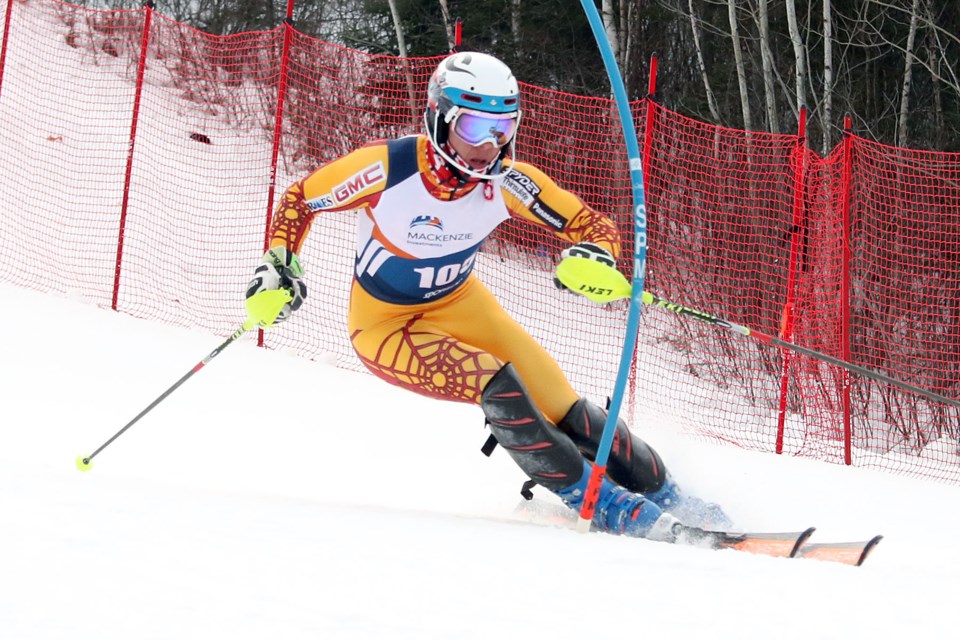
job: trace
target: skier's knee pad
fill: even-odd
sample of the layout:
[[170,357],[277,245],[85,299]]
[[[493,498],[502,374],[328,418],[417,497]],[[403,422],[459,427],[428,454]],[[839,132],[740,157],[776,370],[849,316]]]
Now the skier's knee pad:
[[[657,452],[640,438],[630,432],[626,424],[622,419],[618,420],[607,464],[607,473],[611,479],[628,490],[639,493],[655,492],[663,487],[668,475],[661,458]],[[606,411],[585,399],[578,400],[564,418],[558,423],[558,427],[567,433],[585,457],[591,460],[595,460],[607,416]]]
[[545,488],[555,491],[569,486],[579,480],[583,473],[583,458],[577,447],[569,437],[548,421],[534,404],[513,366],[508,363],[489,381],[482,393],[481,406],[492,433],[500,444],[527,475]]

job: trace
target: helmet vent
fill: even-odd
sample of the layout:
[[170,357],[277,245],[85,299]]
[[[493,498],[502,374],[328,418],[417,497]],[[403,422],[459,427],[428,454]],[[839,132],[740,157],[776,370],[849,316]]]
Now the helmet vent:
[[466,93],[461,93],[461,99],[478,104],[482,103],[482,99],[478,96]]

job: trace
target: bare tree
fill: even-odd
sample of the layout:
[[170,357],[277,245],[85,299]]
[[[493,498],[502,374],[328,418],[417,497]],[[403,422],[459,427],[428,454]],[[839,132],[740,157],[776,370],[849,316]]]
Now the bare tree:
[[613,6],[613,0],[602,0],[601,13],[606,35],[612,49],[615,59],[620,63],[620,51],[619,42],[620,42],[617,25],[617,15]]
[[736,9],[736,0],[727,0],[729,22],[740,96],[741,111],[743,120],[743,129],[752,131],[752,122],[747,79],[739,34],[739,26]]
[[397,0],[388,0],[396,33],[399,54],[401,58],[407,58],[408,56],[402,28],[400,16],[397,4]]
[[[944,129],[944,114],[941,84],[941,49],[937,31],[932,29],[929,32],[927,49],[928,55],[928,65],[932,80],[934,103],[934,141],[936,149],[941,147]],[[927,2],[927,19],[929,23],[933,23],[932,0]]]
[[702,37],[700,25],[694,7],[694,0],[688,0],[689,13],[689,17],[696,55],[700,73],[704,86],[709,109],[714,122],[719,123],[721,119],[716,99],[709,80],[704,59],[701,41]]
[[904,68],[897,132],[897,144],[902,147],[907,146],[908,138],[908,126],[910,93],[912,81],[912,70],[914,59],[914,48],[916,37],[920,0],[913,0],[911,10],[910,22],[906,46]]
[[779,119],[777,115],[776,100],[774,85],[773,57],[770,45],[769,15],[768,6],[768,0],[759,0],[759,21],[761,56],[763,75],[764,96],[768,127],[772,133],[779,133]]
[[823,82],[822,141],[821,152],[825,157],[828,153],[831,145],[831,132],[833,91],[833,41],[832,8],[831,0],[823,0],[822,16],[823,22]]
[[398,48],[404,72],[407,87],[409,104],[411,115],[416,116],[418,109],[418,102],[414,87],[413,76],[407,59],[408,57],[400,16],[397,5],[397,0],[388,0],[396,33]]
[[806,53],[804,45],[797,20],[796,5],[794,0],[786,0],[786,9],[788,24],[788,29],[794,52],[796,72],[795,82],[796,94],[796,107],[798,108],[806,103],[805,89],[807,80]]
[[[451,20],[449,8],[448,4],[448,0],[439,0],[442,15],[447,39],[448,49],[451,52],[455,47],[455,37]],[[516,10],[512,18],[515,22],[517,19]],[[519,0],[514,0],[515,5],[519,4]]]
[[621,0],[620,5],[620,34],[619,49],[621,52],[621,59],[620,66],[624,78],[624,82],[628,83],[630,76],[629,64],[630,60],[630,52],[631,18],[633,3]]
[[521,0],[511,0],[511,33],[514,43],[517,43],[521,41]]

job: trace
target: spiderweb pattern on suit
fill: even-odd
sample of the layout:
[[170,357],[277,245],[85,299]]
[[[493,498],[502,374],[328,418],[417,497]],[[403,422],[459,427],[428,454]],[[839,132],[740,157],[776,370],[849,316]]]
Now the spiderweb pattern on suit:
[[501,367],[500,361],[491,354],[463,343],[452,337],[416,328],[417,318],[415,318],[385,338],[373,359],[360,353],[361,360],[375,374],[388,381],[427,396],[470,403],[479,403],[482,391],[488,381]]

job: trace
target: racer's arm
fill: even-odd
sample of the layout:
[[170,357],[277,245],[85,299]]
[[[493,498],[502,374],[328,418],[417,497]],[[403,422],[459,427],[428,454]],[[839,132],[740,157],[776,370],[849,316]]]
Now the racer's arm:
[[298,253],[308,233],[315,215],[322,212],[346,211],[365,208],[373,206],[385,187],[388,168],[387,145],[383,142],[376,142],[358,149],[345,156],[324,165],[305,178],[294,183],[282,196],[275,210],[270,229],[268,244],[270,248],[285,247],[294,253]]
[[295,183],[283,195],[275,211],[270,228],[268,248],[247,287],[246,294],[248,301],[266,291],[283,289],[289,292],[290,298],[274,317],[256,319],[261,326],[271,326],[289,319],[307,297],[307,290],[303,278],[304,273],[297,256],[309,230],[314,217],[318,212],[350,210],[373,206],[385,187],[387,180],[387,153],[385,143],[376,143],[357,150],[318,169],[306,178]]
[[507,206],[513,216],[549,230],[572,244],[583,243],[593,243],[608,251],[615,258],[619,256],[621,245],[620,233],[614,221],[587,206],[579,197],[563,189],[539,169],[527,163],[515,162],[511,166],[503,180],[501,188]]

